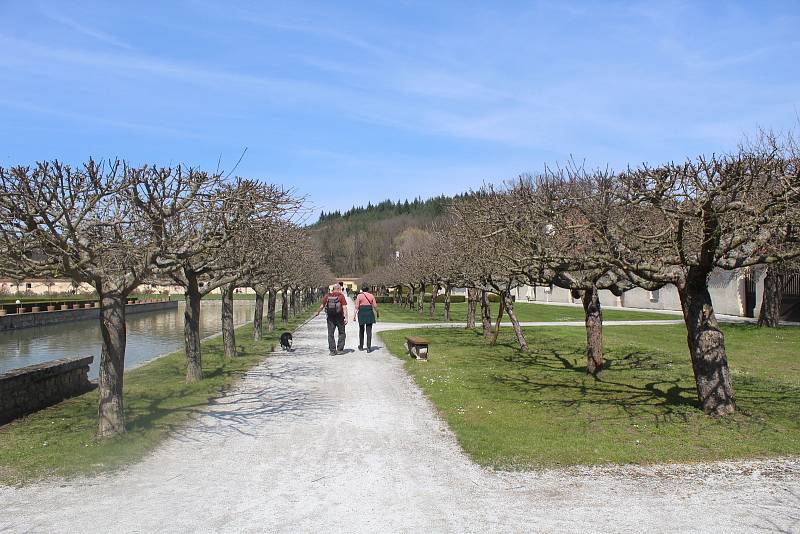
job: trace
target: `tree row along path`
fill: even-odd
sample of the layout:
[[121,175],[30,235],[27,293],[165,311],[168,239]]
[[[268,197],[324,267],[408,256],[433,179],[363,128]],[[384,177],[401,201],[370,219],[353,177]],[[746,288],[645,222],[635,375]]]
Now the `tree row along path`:
[[[328,356],[324,316],[308,322],[295,333],[295,351],[272,356],[248,373],[234,390],[221,398],[142,461],[115,473],[67,480],[50,480],[20,488],[0,487],[0,531],[142,532],[381,531],[477,532],[586,531],[617,532],[666,531],[736,532],[768,528],[792,532],[800,526],[800,465],[794,459],[727,462],[711,464],[578,468],[507,473],[480,468],[464,455],[451,432],[403,368],[403,362],[381,347],[370,354],[356,351],[334,357]],[[348,324],[348,348],[357,346],[357,325]],[[386,324],[376,329],[400,327]]]

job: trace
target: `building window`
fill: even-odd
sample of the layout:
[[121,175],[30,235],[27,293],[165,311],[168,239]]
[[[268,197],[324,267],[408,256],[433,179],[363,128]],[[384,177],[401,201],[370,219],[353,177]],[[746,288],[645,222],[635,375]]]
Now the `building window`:
[[32,287],[32,283],[26,283],[26,289],[31,289]]
[[659,300],[659,291],[661,290],[654,290],[649,292],[649,300],[652,302],[658,302]]

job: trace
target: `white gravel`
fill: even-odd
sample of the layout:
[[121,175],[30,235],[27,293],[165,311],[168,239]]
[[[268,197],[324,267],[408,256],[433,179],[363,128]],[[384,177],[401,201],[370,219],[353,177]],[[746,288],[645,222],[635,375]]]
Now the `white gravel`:
[[[381,349],[369,354],[357,351],[334,357],[328,356],[324,318],[319,317],[295,333],[295,351],[270,358],[247,375],[240,385],[144,460],[121,471],[97,477],[44,482],[19,488],[0,487],[0,531],[16,532],[508,532],[734,532],[767,531],[800,532],[800,461],[791,459],[676,466],[585,468],[517,473],[499,473],[481,469],[464,456],[451,432],[403,369],[402,362]],[[348,347],[357,346],[357,327],[349,325]]]

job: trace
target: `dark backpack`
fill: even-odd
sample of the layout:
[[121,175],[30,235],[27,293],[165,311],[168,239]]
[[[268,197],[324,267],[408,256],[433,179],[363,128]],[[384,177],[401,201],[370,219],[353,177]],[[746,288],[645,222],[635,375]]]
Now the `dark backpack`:
[[343,312],[342,305],[339,298],[338,294],[329,293],[327,297],[326,308],[326,314],[330,317],[339,317],[343,316]]

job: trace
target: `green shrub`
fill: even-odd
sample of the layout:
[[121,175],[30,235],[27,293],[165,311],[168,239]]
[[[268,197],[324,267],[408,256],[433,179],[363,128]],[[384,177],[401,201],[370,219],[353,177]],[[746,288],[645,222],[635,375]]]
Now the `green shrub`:
[[[466,301],[465,295],[451,295],[450,299],[451,303],[462,303]],[[438,293],[436,300],[437,303],[443,303],[445,299],[444,293]],[[426,293],[424,297],[424,302],[430,303],[431,299],[431,294]]]
[[[488,296],[488,300],[491,302],[495,303],[499,303],[500,301],[500,296],[497,294],[493,293],[489,293]],[[516,302],[516,297],[515,295],[511,295],[512,301]]]

